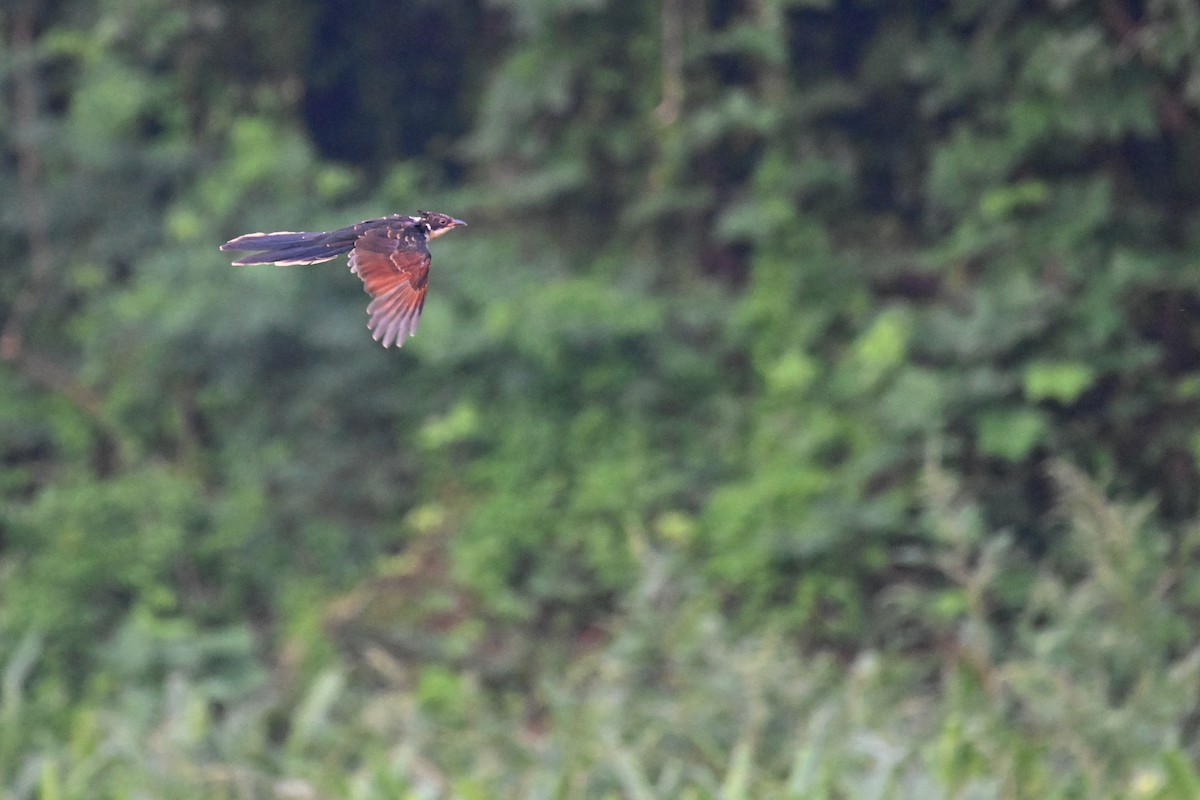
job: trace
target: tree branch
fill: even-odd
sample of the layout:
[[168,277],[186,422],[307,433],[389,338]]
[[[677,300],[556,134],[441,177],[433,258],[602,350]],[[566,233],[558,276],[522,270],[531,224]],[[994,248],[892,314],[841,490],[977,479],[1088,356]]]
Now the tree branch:
[[11,46],[14,56],[13,87],[17,171],[25,217],[30,263],[29,272],[13,304],[0,336],[0,357],[13,363],[19,358],[23,347],[26,330],[44,295],[53,266],[47,211],[43,189],[43,163],[38,144],[39,93],[35,51],[35,20],[33,3],[23,3],[15,13],[12,33]]
[[659,124],[665,127],[671,125],[678,119],[682,106],[684,90],[684,57],[685,39],[684,0],[664,0],[662,5],[661,24],[661,53],[662,95],[661,100],[654,113]]

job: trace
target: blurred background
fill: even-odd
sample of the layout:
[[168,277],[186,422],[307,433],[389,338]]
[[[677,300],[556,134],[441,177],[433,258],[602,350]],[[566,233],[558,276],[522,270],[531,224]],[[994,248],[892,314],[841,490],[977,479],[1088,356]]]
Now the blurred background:
[[[128,798],[1196,798],[1200,786],[1200,9],[1189,0],[662,0],[345,0],[17,0],[0,7],[0,798]],[[217,245],[245,231],[321,230],[425,208],[470,221],[434,245],[431,290],[418,334],[397,352],[370,341],[362,286],[341,260],[313,267],[232,267]]]

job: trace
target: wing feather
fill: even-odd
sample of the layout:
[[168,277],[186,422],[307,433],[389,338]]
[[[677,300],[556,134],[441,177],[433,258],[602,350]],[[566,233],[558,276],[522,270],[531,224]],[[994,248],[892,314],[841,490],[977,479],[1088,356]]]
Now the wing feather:
[[373,298],[367,309],[370,316],[368,325],[374,339],[386,347],[402,345],[405,338],[414,334],[425,301],[430,259],[424,236],[407,226],[389,225],[367,230],[358,239],[350,255],[350,268],[363,282],[365,291]]

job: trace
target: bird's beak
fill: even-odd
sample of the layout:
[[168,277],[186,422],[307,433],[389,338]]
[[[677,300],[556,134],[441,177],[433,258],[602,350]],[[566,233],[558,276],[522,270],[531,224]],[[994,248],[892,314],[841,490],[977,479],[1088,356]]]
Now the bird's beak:
[[440,227],[431,230],[428,235],[431,239],[441,236],[457,227],[468,225],[465,221],[453,218],[447,218],[447,221]]

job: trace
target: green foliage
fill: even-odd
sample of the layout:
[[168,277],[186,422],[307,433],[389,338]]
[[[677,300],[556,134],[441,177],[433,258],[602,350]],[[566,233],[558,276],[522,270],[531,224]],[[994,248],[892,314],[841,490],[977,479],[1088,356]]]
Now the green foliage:
[[[0,11],[0,240],[11,267],[0,275],[0,793],[6,797],[183,796],[242,797],[1190,797],[1197,794],[1194,554],[1200,506],[1199,196],[1200,18],[1191,3],[911,4],[856,2],[416,2],[399,15],[386,3],[174,3],[67,0]],[[215,245],[245,230],[317,228],[419,207],[453,211],[472,226],[438,242],[422,331],[400,351],[381,352],[366,336],[362,291],[343,266],[231,268]]]
[[[370,683],[335,665],[268,695],[257,695],[248,637],[236,631],[206,636],[139,615],[113,642],[105,666],[110,679],[98,685],[88,709],[71,715],[71,736],[52,738],[33,751],[22,746],[31,728],[64,711],[64,693],[32,694],[29,676],[46,655],[36,640],[26,640],[4,664],[3,750],[12,796],[58,791],[63,798],[187,792],[196,797],[344,796],[353,798],[522,796],[567,793],[577,797],[1008,797],[1189,798],[1200,779],[1180,737],[1198,700],[1195,649],[1182,649],[1194,611],[1181,590],[1156,580],[1192,551],[1173,552],[1148,519],[1148,505],[1117,505],[1073,468],[1054,466],[1065,553],[1073,576],[1044,574],[1015,628],[995,614],[1005,583],[1027,567],[1002,534],[978,535],[976,510],[962,489],[932,460],[925,467],[923,511],[939,522],[933,563],[964,601],[945,617],[943,658],[931,661],[866,648],[847,660],[828,654],[802,655],[777,629],[737,635],[679,554],[656,548],[640,551],[620,615],[600,639],[578,651],[564,671],[545,670],[528,688],[488,689],[475,669],[416,663],[377,650],[367,661]],[[886,613],[911,613],[918,586],[891,588]],[[161,664],[167,679],[155,683],[146,663]]]

